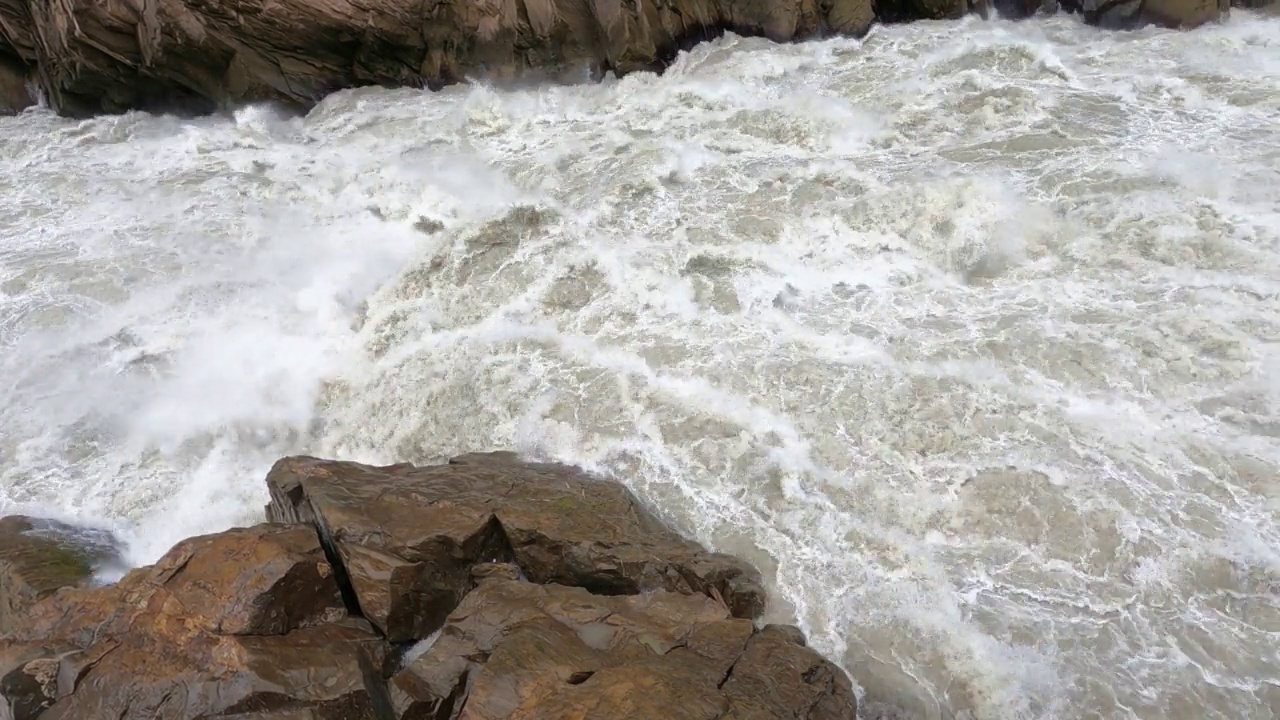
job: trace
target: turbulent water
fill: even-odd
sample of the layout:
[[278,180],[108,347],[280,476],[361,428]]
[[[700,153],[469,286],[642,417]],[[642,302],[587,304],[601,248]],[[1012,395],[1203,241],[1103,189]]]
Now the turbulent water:
[[259,108],[197,121],[139,115],[70,122],[40,110],[0,121],[0,508],[110,525],[129,538],[133,562],[150,562],[181,537],[259,520],[269,463],[296,452],[380,462],[436,460],[466,451],[508,447],[617,474],[681,530],[760,564],[775,594],[770,619],[797,623],[858,681],[866,717],[1264,719],[1280,717],[1280,17],[1237,11],[1228,23],[1191,32],[1101,33],[1067,17],[1021,23],[971,21],[878,28],[867,38],[783,46],[729,37],[683,55],[669,73],[578,85],[341,92],[302,119]]

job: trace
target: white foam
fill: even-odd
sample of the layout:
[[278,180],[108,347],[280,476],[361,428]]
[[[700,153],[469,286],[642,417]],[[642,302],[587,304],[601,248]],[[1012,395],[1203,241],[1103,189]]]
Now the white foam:
[[137,115],[72,123],[38,112],[0,122],[0,227],[17,239],[1,248],[0,509],[34,508],[107,521],[129,533],[134,561],[151,561],[180,537],[260,519],[265,467],[285,452],[422,463],[469,450],[508,448],[618,474],[678,528],[760,564],[775,590],[770,619],[798,622],[817,646],[855,672],[868,707],[925,718],[1179,717],[1184,706],[1210,717],[1258,717],[1278,676],[1266,620],[1280,611],[1267,589],[1280,572],[1280,451],[1276,340],[1280,267],[1276,19],[1236,10],[1228,23],[1192,32],[1103,33],[1065,17],[1021,23],[967,21],[878,28],[865,38],[780,46],[729,36],[682,55],[663,78],[639,74],[597,85],[339,92],[301,121],[258,108],[195,123]]

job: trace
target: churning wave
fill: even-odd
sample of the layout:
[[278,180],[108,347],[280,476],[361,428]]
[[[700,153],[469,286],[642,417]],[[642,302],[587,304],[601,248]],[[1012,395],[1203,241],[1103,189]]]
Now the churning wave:
[[0,123],[0,506],[112,526],[129,538],[133,561],[150,562],[182,537],[260,518],[265,468],[282,454],[299,452],[381,462],[426,460],[502,446],[618,474],[681,530],[758,563],[775,591],[774,618],[795,621],[860,683],[868,716],[915,718],[1280,718],[1280,253],[1280,19],[1237,10],[1229,22],[1190,32],[1103,33],[1069,19],[928,23],[876,28],[867,38],[786,45],[729,37],[695,48],[666,73],[572,86],[340,92],[302,119],[250,107],[230,117],[186,120],[137,114],[70,122],[38,110]]

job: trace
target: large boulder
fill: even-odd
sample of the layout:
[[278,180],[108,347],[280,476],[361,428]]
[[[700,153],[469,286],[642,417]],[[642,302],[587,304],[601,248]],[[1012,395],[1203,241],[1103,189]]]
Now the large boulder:
[[112,587],[65,587],[27,609],[20,624],[0,644],[0,695],[15,719],[37,717],[56,720],[106,717],[185,719],[252,711],[307,710],[323,720],[375,718],[370,691],[383,692],[380,677],[388,648],[365,621],[348,617],[333,571],[309,526],[262,525],[183,540],[154,565],[134,570]]
[[513,576],[516,571],[490,574],[451,615],[437,637],[391,679],[391,700],[398,720],[466,717],[470,720],[592,718],[646,720],[740,718],[807,718],[811,720],[852,720],[856,706],[851,684],[843,672],[805,646],[803,636],[793,628],[770,626],[758,631],[749,620],[733,618],[725,606],[706,596],[655,591],[641,595],[603,596],[560,585],[533,585]]
[[38,68],[38,77],[54,108],[65,114],[79,115],[139,108],[203,112],[251,101],[274,101],[305,109],[336,89],[365,85],[437,87],[482,73],[501,76],[553,72],[661,70],[681,48],[728,30],[786,41],[829,30],[858,35],[866,32],[874,17],[872,0],[666,0],[638,3],[615,0],[539,0],[521,3],[465,0],[376,0],[372,2],[291,0],[71,0],[0,0],[0,50]]
[[764,609],[765,595],[758,572],[740,559],[708,551],[670,531],[619,483],[603,481],[570,466],[521,462],[511,453],[470,454],[437,466],[398,465],[381,467],[300,457],[279,460],[266,478],[272,499],[267,516],[276,522],[314,521],[331,554],[340,560],[361,612],[393,642],[422,639],[438,628],[472,588],[471,568],[480,563],[511,560],[533,582],[576,586],[603,595],[634,594],[656,589],[721,597],[735,617],[754,618]]
[[62,588],[83,585],[92,581],[96,571],[120,563],[119,546],[114,537],[104,531],[78,527],[62,522],[23,516],[0,517],[0,634],[12,631],[25,623],[24,613],[31,605]]
[[[182,540],[154,565],[133,570],[112,586],[85,583],[86,566],[37,584],[34,571],[22,576],[41,588],[14,606],[12,628],[0,637],[0,720],[324,720],[673,719],[688,718],[854,720],[856,705],[850,678],[811,649],[793,626],[755,626],[766,600],[756,570],[740,560],[706,550],[663,527],[623,486],[568,466],[522,462],[510,452],[466,455],[443,465],[380,467],[299,457],[280,460],[269,475],[271,523]],[[26,541],[35,525],[22,520],[0,522]]]
[[55,640],[86,648],[100,638],[131,633],[154,634],[175,642],[201,632],[228,635],[269,635],[334,621],[347,615],[333,571],[322,550],[314,531],[308,527],[267,524],[190,538],[180,542],[155,564],[132,571],[114,585],[101,588],[63,589],[27,611],[20,627],[10,633],[19,639],[45,641]]

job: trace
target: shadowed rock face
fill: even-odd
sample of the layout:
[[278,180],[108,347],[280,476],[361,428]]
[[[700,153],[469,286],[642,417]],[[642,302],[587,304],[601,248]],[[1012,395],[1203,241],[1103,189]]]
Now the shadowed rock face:
[[15,57],[7,56],[0,52],[0,115],[14,114],[34,104],[34,100],[28,89],[27,68]]
[[117,541],[108,533],[44,519],[21,516],[0,517],[0,634],[18,630],[25,621],[28,607],[63,587],[84,585],[92,580],[94,573],[108,566],[121,564]]
[[[952,18],[972,12],[1018,18],[1058,7],[1054,0],[595,0],[0,0],[0,113],[30,104],[23,84],[15,84],[14,77],[34,76],[57,112],[77,116],[138,109],[200,114],[252,102],[273,102],[304,110],[334,90],[365,85],[438,87],[470,77],[577,76],[663,69],[680,50],[727,31],[784,42],[832,33],[861,37],[873,23]],[[1063,0],[1064,9],[1082,12],[1088,22],[1116,28],[1153,22],[1172,27],[1194,27],[1219,17],[1229,0]],[[1239,0],[1257,7],[1271,0]]]
[[[624,487],[566,466],[523,462],[507,452],[463,456],[439,467],[371,466],[298,457],[279,461],[268,476],[270,523],[184,540],[153,565],[128,572],[115,586],[87,587],[85,571],[21,575],[37,591],[11,607],[12,625],[0,638],[0,720],[213,720],[445,720],[586,718],[640,720],[699,718],[853,720],[857,707],[848,676],[812,650],[795,627],[754,625],[766,602],[757,571],[737,558],[710,552],[663,527]],[[0,518],[0,550],[9,531],[23,543],[35,520]]]
[[380,666],[386,647],[364,620],[348,620],[334,576],[312,528],[302,526],[263,525],[189,539],[178,544],[155,565],[132,571],[116,585],[101,588],[65,587],[28,608],[14,628],[0,640],[0,691],[16,719],[41,717],[53,720],[95,718],[195,718],[236,710],[290,706],[314,709],[324,719],[373,717],[359,661],[362,653]]
[[510,78],[531,70],[558,72],[659,70],[682,48],[727,30],[785,41],[823,31],[864,34],[874,18],[871,0],[569,0],[379,0],[372,2],[337,0],[0,0],[0,51],[39,68],[38,76],[54,107],[64,114],[79,115],[136,108],[204,112],[252,101],[275,101],[304,109],[335,89],[363,85],[438,87],[481,72]]
[[559,585],[533,586],[507,573],[491,573],[451,616],[431,646],[392,677],[390,696],[398,718],[409,720],[450,717],[465,703],[467,717],[477,720],[515,717],[552,720],[581,717],[618,718],[807,718],[817,720],[847,718],[854,702],[850,681],[840,670],[805,647],[803,636],[792,628],[770,626],[758,631],[749,620],[732,618],[727,608],[708,597],[656,591],[648,594],[606,597]]

